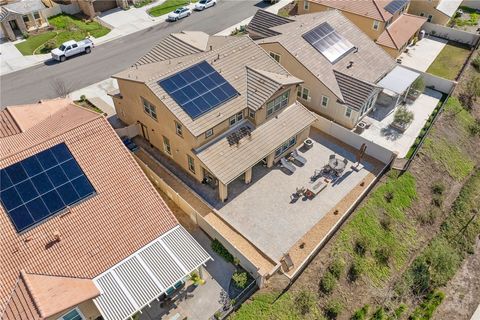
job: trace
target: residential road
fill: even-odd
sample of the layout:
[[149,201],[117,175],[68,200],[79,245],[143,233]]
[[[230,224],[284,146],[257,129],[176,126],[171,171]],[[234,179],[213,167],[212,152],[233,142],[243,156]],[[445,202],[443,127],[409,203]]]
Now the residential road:
[[50,60],[42,64],[4,75],[0,77],[0,107],[19,104],[34,103],[41,99],[54,98],[58,96],[58,87],[59,83],[70,92],[103,80],[135,63],[139,58],[147,52],[158,42],[169,34],[183,30],[196,31],[203,31],[209,34],[214,34],[230,26],[251,16],[260,8],[266,7],[262,1],[241,0],[218,0],[217,6],[201,12],[195,12],[189,17],[174,23],[164,22],[149,28],[106,43],[96,47],[90,55],[81,55],[70,59],[62,63],[58,63]]

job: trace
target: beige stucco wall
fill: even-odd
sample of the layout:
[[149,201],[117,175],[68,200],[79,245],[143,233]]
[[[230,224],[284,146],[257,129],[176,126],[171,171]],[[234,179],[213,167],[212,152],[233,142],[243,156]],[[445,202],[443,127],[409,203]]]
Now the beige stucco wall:
[[392,58],[396,59],[401,53],[402,52],[398,50],[393,48],[387,47],[382,45],[378,45],[387,52]]
[[[100,316],[102,316],[101,315],[94,303],[93,300],[88,300],[76,306],[80,311],[85,318],[87,320],[93,320]],[[45,319],[46,320],[56,320],[63,315],[75,308],[76,307],[73,307],[66,310]]]
[[76,0],[76,2],[81,10],[84,14],[91,18],[95,17],[96,14],[95,13],[92,2],[91,0]]
[[[345,117],[346,107],[343,105],[337,102],[337,98],[330,89],[329,89],[302,64],[278,43],[264,43],[266,44],[261,44],[262,48],[268,52],[274,52],[281,55],[280,64],[286,68],[291,74],[300,79],[305,80],[303,85],[310,90],[310,100],[308,101],[299,98],[298,100],[308,108],[318,114],[334,121],[348,128],[353,128],[356,123],[359,114],[353,110],[350,118]],[[321,105],[322,96],[325,96],[329,98],[328,106],[326,108]]]
[[429,15],[433,15],[431,22],[437,24],[446,25],[451,18],[436,9],[439,2],[438,0],[426,1],[428,0],[422,1],[417,0],[411,2],[408,12],[412,14],[420,16],[422,12],[427,18]]

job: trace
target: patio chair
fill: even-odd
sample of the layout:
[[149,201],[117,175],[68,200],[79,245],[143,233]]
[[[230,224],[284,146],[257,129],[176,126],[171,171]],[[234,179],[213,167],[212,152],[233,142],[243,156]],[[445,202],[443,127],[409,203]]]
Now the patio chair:
[[281,167],[285,168],[292,173],[294,173],[296,169],[296,167],[290,162],[285,158],[281,158],[280,160],[281,164]]
[[292,157],[303,165],[305,165],[307,161],[303,156],[299,155],[297,150],[293,150],[295,151],[292,151],[291,155]]

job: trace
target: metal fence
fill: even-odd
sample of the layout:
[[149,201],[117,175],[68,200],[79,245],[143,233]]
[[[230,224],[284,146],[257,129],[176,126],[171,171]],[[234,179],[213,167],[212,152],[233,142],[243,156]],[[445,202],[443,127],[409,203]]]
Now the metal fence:
[[220,320],[225,319],[233,312],[239,308],[242,304],[244,302],[255,293],[259,289],[254,278],[249,285],[243,290],[239,294],[232,298],[226,297],[223,302],[223,307],[216,311],[215,314],[210,317],[211,320]]

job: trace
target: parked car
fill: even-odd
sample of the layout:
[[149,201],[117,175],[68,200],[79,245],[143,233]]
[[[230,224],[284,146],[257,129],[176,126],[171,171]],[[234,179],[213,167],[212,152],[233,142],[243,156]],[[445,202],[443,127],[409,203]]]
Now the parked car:
[[169,14],[168,16],[168,20],[171,21],[176,21],[183,18],[190,16],[192,10],[186,7],[182,7],[178,8]]
[[195,4],[195,10],[201,11],[210,7],[212,7],[216,5],[216,1],[218,0],[201,0]]
[[94,46],[93,42],[89,39],[83,39],[85,40],[77,41],[71,40],[63,43],[60,47],[52,50],[51,53],[52,59],[62,62],[66,60],[67,58],[78,54],[83,53],[89,54]]

